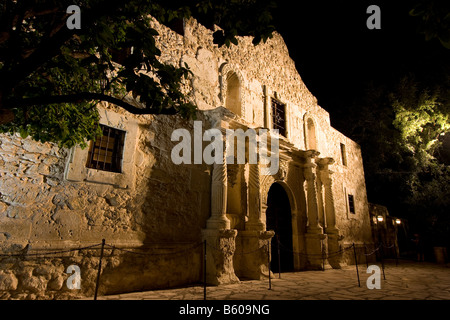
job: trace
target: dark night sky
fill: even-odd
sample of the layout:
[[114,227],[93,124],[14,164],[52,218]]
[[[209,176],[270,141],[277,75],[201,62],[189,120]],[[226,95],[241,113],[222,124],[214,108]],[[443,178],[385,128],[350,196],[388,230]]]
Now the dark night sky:
[[[444,48],[436,39],[428,42],[424,41],[424,36],[417,32],[417,19],[408,15],[414,1],[396,0],[382,1],[378,0],[338,1],[328,1],[316,0],[306,4],[302,1],[293,8],[293,1],[277,1],[276,25],[286,42],[291,56],[295,62],[300,75],[308,88],[318,99],[319,105],[331,113],[332,119],[334,113],[338,115],[340,107],[362,93],[365,83],[373,80],[381,83],[388,82],[390,78],[407,71],[424,70],[432,76],[434,68],[440,68],[441,61],[448,58],[450,50]],[[378,5],[381,10],[381,30],[369,30],[366,26],[366,20],[371,15],[366,13],[367,7],[372,4]]]

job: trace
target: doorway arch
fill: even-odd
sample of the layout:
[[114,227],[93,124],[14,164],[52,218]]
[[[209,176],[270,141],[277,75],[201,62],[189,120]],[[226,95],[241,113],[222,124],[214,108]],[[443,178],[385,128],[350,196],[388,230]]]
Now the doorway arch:
[[271,243],[271,250],[272,254],[271,263],[271,270],[274,272],[285,272],[294,271],[293,246],[292,210],[288,194],[284,188],[280,183],[274,182],[270,188],[267,197],[266,222],[266,229],[275,231],[275,235]]

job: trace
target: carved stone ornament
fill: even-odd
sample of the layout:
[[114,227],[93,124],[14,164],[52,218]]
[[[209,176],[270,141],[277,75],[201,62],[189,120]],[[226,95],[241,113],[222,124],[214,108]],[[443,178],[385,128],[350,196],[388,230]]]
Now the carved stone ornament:
[[236,184],[238,176],[238,174],[240,171],[240,165],[238,164],[228,164],[227,167],[228,180],[228,184],[232,187]]
[[286,161],[280,161],[279,165],[279,169],[277,174],[275,179],[283,181],[287,178],[288,168],[289,165],[288,164]]

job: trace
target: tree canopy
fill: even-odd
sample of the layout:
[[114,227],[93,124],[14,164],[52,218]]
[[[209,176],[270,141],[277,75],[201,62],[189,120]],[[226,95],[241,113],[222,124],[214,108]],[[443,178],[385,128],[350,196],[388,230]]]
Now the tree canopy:
[[[154,42],[159,33],[151,27],[150,20],[154,19],[170,27],[175,22],[185,18],[193,17],[207,27],[219,26],[214,33],[214,42],[219,46],[237,44],[237,36],[253,36],[255,45],[270,38],[274,29],[271,12],[274,6],[271,0],[171,1],[149,0],[112,1],[107,0],[1,0],[0,5],[0,132],[20,133],[22,137],[30,136],[36,140],[44,142],[51,141],[65,147],[71,147],[77,144],[83,145],[99,133],[97,101],[107,101],[135,114],[180,114],[186,117],[194,115],[196,108],[182,92],[182,84],[190,75],[189,66],[176,66],[164,63],[158,59],[161,53]],[[66,12],[69,5],[77,5],[81,10],[81,29],[69,29],[66,23],[71,14]],[[128,52],[120,65],[114,64],[114,54]],[[124,98],[128,93],[140,101],[139,105],[131,103]]]
[[345,123],[339,123],[338,127],[346,127],[345,132],[361,145],[363,157],[368,197],[370,202],[386,205],[392,215],[408,219],[416,232],[429,235],[428,239],[436,244],[450,244],[450,168],[448,160],[441,156],[443,137],[450,132],[450,77],[443,83],[427,83],[413,74],[408,74],[390,84],[372,84],[368,86],[364,95],[350,106]]
[[410,15],[418,18],[420,22],[419,27],[420,32],[425,35],[426,40],[438,39],[442,45],[448,49],[450,49],[450,3],[445,0],[421,0],[416,2],[414,6],[410,11]]

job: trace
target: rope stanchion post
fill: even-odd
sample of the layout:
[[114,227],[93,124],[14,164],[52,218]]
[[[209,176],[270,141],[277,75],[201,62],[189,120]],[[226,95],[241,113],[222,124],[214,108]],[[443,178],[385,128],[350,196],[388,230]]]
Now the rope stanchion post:
[[269,285],[269,290],[271,290],[271,274],[270,265],[271,267],[270,262],[270,240],[268,240],[267,247],[268,264],[268,269]]
[[398,266],[398,259],[399,261],[398,257],[398,254],[397,247],[394,241],[394,249],[396,260],[396,266]]
[[322,246],[321,244],[322,261],[322,271],[325,271],[325,259],[324,252],[325,254],[324,247],[324,239],[322,239],[321,242]]
[[103,255],[105,243],[105,239],[102,239],[102,243],[100,255],[98,271],[97,275],[95,291],[94,298],[94,300],[97,300],[97,297],[99,285],[100,280],[101,270]]
[[382,245],[380,247],[380,255],[382,267],[383,275],[383,279],[386,280],[385,275],[384,259],[384,257],[383,242]]
[[207,260],[207,250],[206,246],[207,246],[206,240],[204,240],[203,247],[203,282],[204,288],[203,292],[204,300],[206,300],[206,282]]
[[358,286],[361,287],[360,282],[359,272],[358,268],[357,257],[355,245],[353,242],[353,247],[354,255],[355,263],[357,274],[358,282]]
[[366,266],[367,269],[368,267],[368,257],[366,244],[364,242],[364,251]]
[[277,245],[278,261],[278,268],[279,278],[281,278],[281,265],[280,248],[280,244],[279,237],[277,234]]

